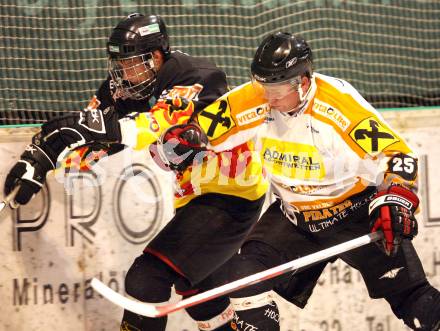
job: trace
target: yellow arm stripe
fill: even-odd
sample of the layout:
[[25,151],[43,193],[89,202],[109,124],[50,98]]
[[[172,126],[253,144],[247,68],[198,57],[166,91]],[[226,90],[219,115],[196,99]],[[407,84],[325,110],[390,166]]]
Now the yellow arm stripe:
[[157,141],[160,135],[160,130],[159,126],[153,117],[148,113],[142,113],[136,117],[137,141],[135,149],[142,149],[151,144]]
[[142,149],[151,144],[157,141],[165,130],[174,125],[183,124],[188,122],[194,109],[192,103],[191,106],[184,109],[179,109],[171,111],[156,105],[152,111],[148,113],[139,113],[135,118],[136,132],[131,134],[136,134],[136,140],[135,149]]
[[[206,133],[212,146],[217,146],[231,139],[236,139],[236,135],[244,130],[248,130],[257,127],[263,123],[266,113],[269,111],[267,102],[259,91],[255,90],[251,83],[245,83],[226,94],[197,114],[197,119],[199,124]],[[239,144],[246,142],[242,141],[237,143]]]

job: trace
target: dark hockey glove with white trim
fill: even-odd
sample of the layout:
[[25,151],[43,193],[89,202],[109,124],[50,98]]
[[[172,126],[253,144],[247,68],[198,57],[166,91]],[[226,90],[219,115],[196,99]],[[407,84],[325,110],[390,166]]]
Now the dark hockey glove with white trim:
[[196,123],[187,123],[189,124],[176,125],[169,128],[163,133],[158,147],[160,155],[163,161],[168,165],[170,169],[181,172],[183,171],[195,163],[201,163],[208,152],[207,148],[208,140],[206,135]]
[[108,108],[103,111],[98,109],[83,111],[51,120],[41,126],[41,131],[33,137],[32,144],[27,146],[25,151],[21,156],[19,161],[15,164],[7,175],[4,187],[4,192],[7,196],[17,185],[21,185],[15,197],[15,202],[22,204],[26,204],[41,188],[44,184],[47,172],[57,167],[57,163],[72,150],[80,146],[95,142],[121,142],[121,134],[117,114],[112,108]]
[[54,164],[47,154],[39,147],[34,144],[31,144],[26,147],[25,151],[21,156],[19,160],[11,169],[6,178],[4,186],[4,194],[7,195],[18,185],[20,186],[14,200],[18,203],[23,205],[29,202],[30,199],[42,188],[48,171],[54,169]]
[[378,192],[371,202],[369,206],[370,223],[371,233],[380,230],[384,233],[384,239],[379,244],[386,254],[392,256],[396,254],[403,239],[411,239],[418,234],[418,226],[417,221],[413,215],[419,204],[419,200],[416,194],[406,188],[399,186],[391,186],[386,190]]
[[48,153],[51,158],[60,159],[68,152],[80,146],[95,143],[119,143],[121,140],[121,131],[118,119],[118,115],[112,107],[109,107],[104,110],[97,109],[81,111],[70,115],[54,119],[44,124],[41,128],[41,132],[34,137],[34,143],[40,146]]

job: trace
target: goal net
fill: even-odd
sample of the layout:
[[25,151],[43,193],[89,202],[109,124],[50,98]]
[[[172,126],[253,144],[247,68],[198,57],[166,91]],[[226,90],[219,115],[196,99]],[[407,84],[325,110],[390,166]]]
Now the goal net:
[[106,40],[113,26],[126,15],[133,12],[161,15],[167,23],[173,48],[210,59],[226,71],[231,87],[249,80],[250,61],[259,43],[266,34],[280,30],[301,34],[308,40],[314,52],[316,71],[348,80],[377,108],[424,106],[440,105],[440,0],[305,0],[301,1],[281,0],[172,0],[86,0],[2,0],[0,4],[0,39],[0,125],[13,124],[38,124],[54,116],[84,108],[106,75]]

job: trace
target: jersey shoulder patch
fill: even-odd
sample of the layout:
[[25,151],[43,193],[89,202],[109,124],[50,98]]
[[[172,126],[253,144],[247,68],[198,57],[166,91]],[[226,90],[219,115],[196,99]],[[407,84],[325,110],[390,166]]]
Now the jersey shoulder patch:
[[383,125],[378,119],[372,116],[363,120],[354,127],[351,131],[349,135],[357,145],[361,147],[367,154],[374,156],[382,152],[385,148],[401,140],[394,134],[392,130]]
[[199,112],[197,116],[198,122],[201,127],[210,139],[216,139],[220,137],[236,126],[236,124],[231,114],[231,109],[227,97],[219,99],[210,105]]
[[245,83],[230,91],[210,105],[198,113],[197,118],[201,126],[212,141],[221,138],[217,142],[221,141],[232,135],[237,133],[242,130],[250,129],[258,126],[263,122],[269,110],[266,100],[255,91],[251,83]]

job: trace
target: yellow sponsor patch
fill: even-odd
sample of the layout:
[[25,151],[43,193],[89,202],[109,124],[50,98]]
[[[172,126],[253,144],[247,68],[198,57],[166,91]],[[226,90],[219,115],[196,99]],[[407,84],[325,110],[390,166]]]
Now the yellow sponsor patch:
[[322,157],[319,153],[315,146],[297,143],[280,141],[275,139],[267,138],[263,138],[263,146],[261,153],[264,165],[269,172],[275,175],[284,176],[297,179],[322,179],[325,175],[325,169]]
[[267,104],[263,104],[246,110],[236,115],[236,118],[239,125],[242,126],[255,122],[265,117],[268,112],[270,112],[270,108]]
[[197,114],[197,118],[199,124],[204,131],[210,139],[216,139],[226,133],[236,125],[232,117],[231,112],[230,106],[227,98],[223,99],[220,99],[210,105]]
[[349,119],[339,110],[320,100],[316,98],[315,99],[313,106],[313,110],[314,112],[323,116],[327,118],[336,124],[340,129],[344,131],[348,128],[351,123]]
[[358,124],[350,133],[350,137],[367,153],[374,156],[378,154],[382,151],[387,147],[392,144],[400,140],[394,135],[392,131],[384,126],[374,117],[369,117]]

